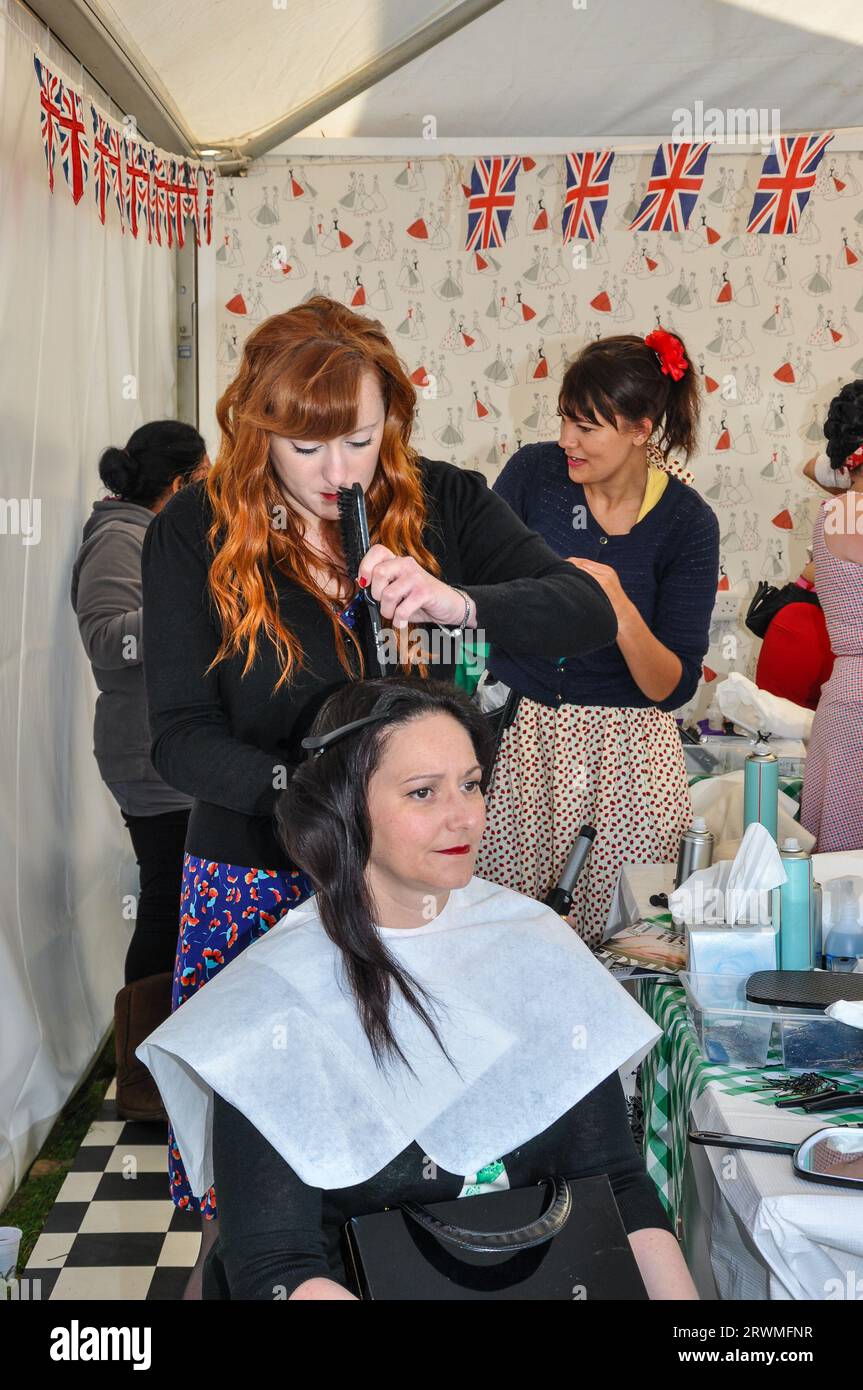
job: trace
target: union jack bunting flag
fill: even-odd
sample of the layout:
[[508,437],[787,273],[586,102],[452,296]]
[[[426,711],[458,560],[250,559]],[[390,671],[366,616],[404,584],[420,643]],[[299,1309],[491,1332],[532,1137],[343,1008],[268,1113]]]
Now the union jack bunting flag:
[[478,158],[474,161],[468,198],[468,226],[465,249],[469,251],[499,247],[505,243],[507,225],[514,205],[516,180],[521,167],[520,157],[498,156],[486,158]]
[[62,84],[59,78],[52,73],[36,54],[34,54],[34,67],[40,90],[40,120],[42,141],[48,170],[50,191],[54,191],[54,164],[56,147],[59,142],[58,129],[58,119],[60,112],[60,97]]
[[676,232],[686,230],[691,213],[702,187],[710,143],[677,143],[668,142],[660,145],[657,149],[645,195],[638,212],[628,228],[632,231]]
[[123,140],[124,169],[123,178],[123,194],[126,220],[132,232],[133,237],[137,238],[139,228],[146,225],[148,242],[152,242],[151,211],[151,168],[153,147],[138,140],[131,139],[127,134]]
[[183,186],[180,180],[180,166],[183,161],[169,157],[166,161],[166,183],[165,187],[168,248],[172,248],[174,237],[181,250],[185,244],[182,205]]
[[101,222],[105,223],[106,207],[113,194],[120,216],[121,228],[125,233],[122,182],[120,132],[91,104],[93,139],[93,150],[92,161],[95,199]]
[[597,240],[608,203],[610,174],[615,152],[609,150],[566,154],[566,190],[562,220],[563,240],[564,244],[575,238]]
[[[156,242],[161,246],[163,229],[170,236],[167,219],[167,183],[166,160],[163,152],[153,147],[152,154],[151,179],[151,223]],[[167,244],[172,245],[170,238]]]
[[213,220],[213,206],[215,177],[214,168],[201,165],[199,168],[204,180],[204,204],[202,218],[205,240],[207,245],[211,245]]
[[65,178],[75,203],[79,202],[83,194],[89,170],[89,151],[81,96],[71,87],[66,85],[48,69],[35,53],[34,63],[37,80],[40,86],[40,119],[43,143],[49,174],[49,186],[53,192],[53,166],[55,145],[58,145]]
[[782,236],[797,232],[801,214],[807,203],[816,180],[816,170],[834,133],[819,134],[812,133],[774,139],[769,153],[765,159],[755,191],[747,228],[748,232],[768,233]]
[[178,215],[181,220],[191,219],[194,227],[197,245],[201,246],[201,237],[198,183],[197,178],[199,166],[185,160],[177,161],[178,182],[181,188],[179,211]]

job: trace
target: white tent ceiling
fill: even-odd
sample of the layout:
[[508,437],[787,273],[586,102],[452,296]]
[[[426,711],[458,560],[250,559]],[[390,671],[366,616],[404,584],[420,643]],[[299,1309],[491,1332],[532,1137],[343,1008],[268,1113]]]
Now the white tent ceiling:
[[[439,136],[500,137],[644,136],[670,133],[673,109],[701,100],[705,106],[779,109],[783,130],[863,125],[863,5],[857,0],[662,0],[504,0],[387,76],[372,65],[373,85],[340,104],[338,86],[425,26],[464,8],[455,0],[205,0],[63,0],[89,12],[114,39],[195,147],[243,146],[258,136],[257,152],[280,143],[282,136],[419,138],[424,116],[435,115]],[[287,132],[279,123],[307,112],[315,101],[314,120]]]

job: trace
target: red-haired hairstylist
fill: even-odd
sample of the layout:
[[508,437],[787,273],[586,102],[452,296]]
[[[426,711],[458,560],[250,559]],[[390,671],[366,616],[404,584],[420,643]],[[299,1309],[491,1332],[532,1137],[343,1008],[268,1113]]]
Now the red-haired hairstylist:
[[[367,608],[345,563],[339,536],[337,490],[360,482],[366,497],[372,545],[360,565],[359,583],[369,587],[388,625],[419,624],[404,645],[413,655],[423,634],[428,651],[433,625],[484,628],[490,639],[530,659],[593,650],[615,639],[615,615],[600,583],[561,560],[488,489],[481,474],[416,456],[409,444],[416,394],[380,324],[321,296],[262,323],[246,341],[239,374],[218,403],[221,450],[205,481],[177,494],[149,526],[143,548],[145,671],[154,764],[167,783],[194,796],[186,841],[173,1007],[179,1006],[311,891],[308,882],[286,858],[274,832],[273,814],[280,791],[303,757],[300,744],[325,696],[347,682],[378,673]],[[171,1193],[179,1208],[198,1210],[173,1137],[170,1148]],[[202,1204],[205,1239],[186,1297],[200,1297],[200,1270],[214,1233],[215,1199],[212,1189]],[[457,649],[451,643],[450,661],[434,665],[434,676],[453,681]]]
[[692,453],[698,414],[698,382],[680,339],[660,329],[643,338],[627,334],[596,341],[584,348],[565,373],[559,398],[560,440],[522,447],[506,465],[493,488],[553,549],[603,586],[619,620],[616,646],[575,658],[524,658],[495,643],[488,660],[489,672],[521,695],[516,718],[504,734],[489,797],[488,826],[476,869],[481,876],[541,899],[555,882],[581,823],[590,823],[598,830],[592,853],[578,882],[570,922],[591,946],[601,940],[620,864],[676,860],[680,835],[692,818],[684,756],[673,711],[693,697],[700,678],[718,580],[719,536],[716,515],[694,489],[670,474],[666,461],[671,450]]

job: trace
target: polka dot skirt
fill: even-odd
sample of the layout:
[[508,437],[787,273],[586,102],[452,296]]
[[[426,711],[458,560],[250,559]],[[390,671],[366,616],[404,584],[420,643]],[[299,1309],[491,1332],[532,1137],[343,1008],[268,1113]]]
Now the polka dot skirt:
[[621,863],[676,862],[681,834],[691,824],[692,812],[685,761],[677,726],[671,713],[653,708],[629,708],[565,705],[555,709],[522,697],[514,723],[504,732],[487,800],[487,825],[476,867],[477,875],[542,900],[557,881],[581,824],[593,824],[598,834],[577,884],[569,922],[589,946],[601,941]]

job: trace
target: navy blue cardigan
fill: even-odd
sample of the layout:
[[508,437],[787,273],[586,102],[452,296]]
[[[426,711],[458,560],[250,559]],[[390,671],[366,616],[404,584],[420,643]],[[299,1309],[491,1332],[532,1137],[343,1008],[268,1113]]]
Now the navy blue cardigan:
[[569,478],[565,453],[555,441],[524,446],[509,460],[492,488],[511,505],[518,517],[561,557],[577,556],[614,567],[624,590],[656,637],[680,658],[683,672],[676,688],[662,701],[651,701],[636,684],[616,643],[593,652],[555,660],[507,651],[504,645],[493,644],[488,664],[492,674],[529,698],[547,705],[570,703],[589,706],[652,707],[673,712],[693,697],[701,677],[701,664],[709,644],[709,627],[719,579],[719,525],[713,510],[694,488],[671,475],[659,501],[626,535],[606,535],[588,508],[583,487]]

